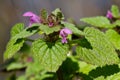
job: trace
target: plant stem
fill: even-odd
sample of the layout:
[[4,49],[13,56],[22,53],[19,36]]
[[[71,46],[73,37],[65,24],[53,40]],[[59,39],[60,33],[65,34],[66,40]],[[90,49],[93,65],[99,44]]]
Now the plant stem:
[[63,80],[63,76],[61,68],[59,68],[56,73],[57,73],[58,79],[59,80]]
[[25,39],[28,41],[33,42],[34,40],[27,38]]

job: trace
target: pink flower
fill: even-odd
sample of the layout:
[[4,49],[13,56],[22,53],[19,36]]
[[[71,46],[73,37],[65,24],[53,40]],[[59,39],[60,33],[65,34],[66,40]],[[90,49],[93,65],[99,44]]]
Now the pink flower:
[[51,27],[55,24],[52,22],[48,23],[49,26]]
[[28,57],[27,60],[27,62],[32,62],[33,60],[33,58],[32,57]]
[[106,17],[110,19],[114,18],[113,17],[112,13],[109,11],[108,10]]
[[70,29],[66,28],[62,29],[61,28],[60,35],[62,38],[62,43],[67,43],[67,36],[70,34],[72,34],[72,31]]
[[41,23],[40,17],[35,14],[31,12],[27,12],[23,14],[23,16],[31,18],[30,19],[29,26],[31,26],[31,24],[36,23]]

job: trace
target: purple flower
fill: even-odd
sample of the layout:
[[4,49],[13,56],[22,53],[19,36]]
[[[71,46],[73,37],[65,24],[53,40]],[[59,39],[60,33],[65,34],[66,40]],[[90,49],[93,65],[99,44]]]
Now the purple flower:
[[62,29],[61,28],[60,35],[62,38],[62,43],[67,43],[67,36],[70,34],[72,34],[72,31],[70,29],[66,28]]
[[53,22],[49,22],[51,23],[48,23],[51,28],[54,24]]
[[41,23],[40,17],[35,14],[31,12],[27,12],[23,14],[23,16],[31,18],[30,19],[29,26],[31,26],[31,24],[36,23]]
[[32,57],[28,57],[27,60],[27,62],[32,62],[33,60],[33,58]]
[[106,17],[110,19],[114,18],[113,17],[112,13],[109,11],[108,10]]

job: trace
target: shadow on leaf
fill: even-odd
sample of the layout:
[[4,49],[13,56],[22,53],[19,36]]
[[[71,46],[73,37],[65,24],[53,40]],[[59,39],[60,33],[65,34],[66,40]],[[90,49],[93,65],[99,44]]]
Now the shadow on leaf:
[[79,68],[78,63],[74,61],[70,58],[67,58],[63,63],[61,67],[62,67],[63,74],[64,73],[68,74],[75,73],[78,69],[79,71]]
[[103,67],[97,67],[96,69],[89,72],[89,76],[93,77],[94,78],[98,78],[96,77],[102,76],[106,77],[114,74],[120,71],[120,69],[118,65],[107,65]]
[[82,38],[79,42],[78,44],[83,47],[88,49],[92,49],[92,46],[91,45],[86,38]]

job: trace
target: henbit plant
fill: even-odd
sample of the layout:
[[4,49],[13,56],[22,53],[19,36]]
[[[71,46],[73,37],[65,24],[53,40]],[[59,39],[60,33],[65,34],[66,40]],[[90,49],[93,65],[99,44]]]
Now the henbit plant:
[[[119,52],[120,48],[120,37],[119,32],[120,28],[120,14],[119,10],[117,6],[113,5],[110,12],[109,10],[106,16],[101,16],[85,18],[80,19],[80,21],[82,21],[88,24],[90,24],[90,28],[89,26],[87,26],[83,28],[85,29],[81,30],[75,24],[65,21],[64,20],[64,16],[61,11],[60,9],[57,9],[48,15],[47,11],[43,8],[39,16],[31,12],[27,12],[22,16],[29,17],[29,26],[25,28],[24,24],[23,23],[19,23],[12,27],[11,32],[11,37],[7,45],[6,50],[4,53],[4,60],[8,60],[12,58],[13,60],[8,64],[7,64],[6,68],[8,71],[15,70],[24,69],[25,71],[24,75],[19,76],[18,78],[14,77],[15,80],[69,80],[78,80],[76,79],[85,80],[119,80],[120,78]],[[37,34],[40,34],[34,40],[29,37]]]

